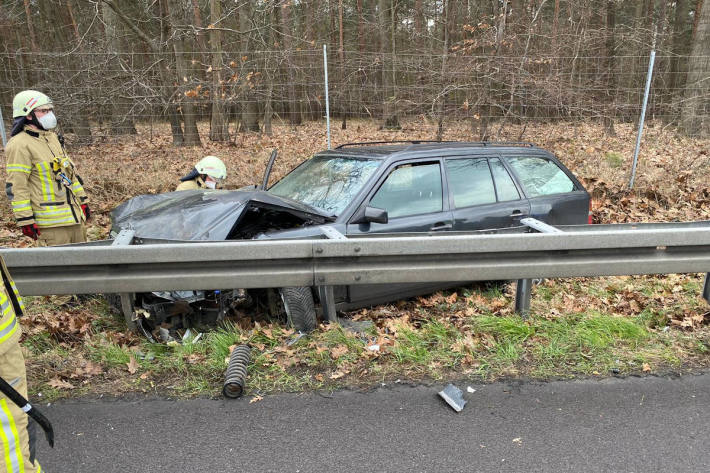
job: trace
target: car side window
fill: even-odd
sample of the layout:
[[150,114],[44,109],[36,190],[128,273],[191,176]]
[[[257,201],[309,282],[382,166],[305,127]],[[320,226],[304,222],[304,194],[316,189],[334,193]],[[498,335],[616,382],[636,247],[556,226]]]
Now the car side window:
[[370,201],[370,206],[387,210],[389,218],[394,218],[443,211],[441,173],[440,164],[436,163],[410,164],[400,166],[390,173],[385,181]]
[[477,205],[487,204],[496,202],[496,195],[490,168],[486,158],[475,158],[473,159],[450,159],[446,161],[448,181],[453,194],[455,207],[460,208]]
[[513,180],[499,158],[491,158],[490,161],[491,170],[493,174],[498,197],[498,201],[511,201],[520,199],[520,195]]
[[551,160],[539,157],[507,157],[508,161],[520,179],[521,183],[529,197],[570,192],[575,189],[575,185],[559,166]]

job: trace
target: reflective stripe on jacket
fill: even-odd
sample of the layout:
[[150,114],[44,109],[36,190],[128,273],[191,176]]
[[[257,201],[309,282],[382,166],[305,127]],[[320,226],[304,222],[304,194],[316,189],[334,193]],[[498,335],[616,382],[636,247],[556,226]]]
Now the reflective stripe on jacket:
[[0,354],[4,353],[14,343],[18,342],[22,331],[16,316],[21,316],[24,310],[24,304],[10,275],[5,265],[4,261],[0,256],[0,271],[3,284],[0,285]]
[[[7,166],[6,194],[11,202],[12,211],[19,226],[35,223],[40,227],[55,227],[72,225],[84,222],[85,218],[80,205],[86,203],[88,199],[73,163],[65,154],[56,133],[48,131],[36,131],[26,127],[24,131],[11,138],[6,146]],[[56,158],[65,164],[57,172],[53,168],[53,162]]]

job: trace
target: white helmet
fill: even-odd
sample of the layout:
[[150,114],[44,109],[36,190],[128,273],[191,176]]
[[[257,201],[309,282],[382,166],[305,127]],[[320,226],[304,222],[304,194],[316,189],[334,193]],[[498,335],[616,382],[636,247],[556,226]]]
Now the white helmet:
[[53,105],[51,99],[44,93],[34,90],[25,90],[15,95],[13,102],[13,118],[17,118],[29,115],[34,109],[44,106],[49,106],[51,109]]
[[216,179],[225,179],[227,176],[227,170],[225,165],[222,160],[214,156],[206,156],[197,163],[195,167],[199,174],[204,174],[212,177]]

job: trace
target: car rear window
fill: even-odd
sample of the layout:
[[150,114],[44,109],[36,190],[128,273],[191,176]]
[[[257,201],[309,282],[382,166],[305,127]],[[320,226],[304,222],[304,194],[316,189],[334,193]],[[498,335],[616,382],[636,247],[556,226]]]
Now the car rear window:
[[446,161],[448,181],[453,193],[455,207],[460,208],[477,205],[487,204],[496,202],[496,195],[490,168],[489,169],[487,158],[477,158],[473,159],[454,159]]
[[570,192],[576,189],[573,182],[557,164],[551,160],[539,157],[507,157],[508,161],[518,176],[528,196],[532,197]]
[[455,207],[459,208],[505,201],[518,200],[520,196],[512,178],[498,158],[461,158],[457,159],[448,159],[446,162],[448,181],[453,194]]
[[520,199],[520,195],[513,180],[501,161],[497,158],[493,158],[489,161],[494,178],[497,192],[498,201],[511,201]]

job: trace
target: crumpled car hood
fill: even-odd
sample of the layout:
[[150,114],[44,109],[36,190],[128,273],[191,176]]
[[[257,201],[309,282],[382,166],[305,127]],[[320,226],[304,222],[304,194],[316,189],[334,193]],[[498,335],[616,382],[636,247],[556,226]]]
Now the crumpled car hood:
[[236,227],[247,209],[261,208],[282,211],[301,219],[306,223],[320,224],[332,219],[327,214],[297,201],[273,195],[261,190],[239,190],[235,191],[215,190],[189,190],[162,194],[137,196],[121,204],[111,212],[112,231],[135,230],[136,237],[179,240],[225,240]]

